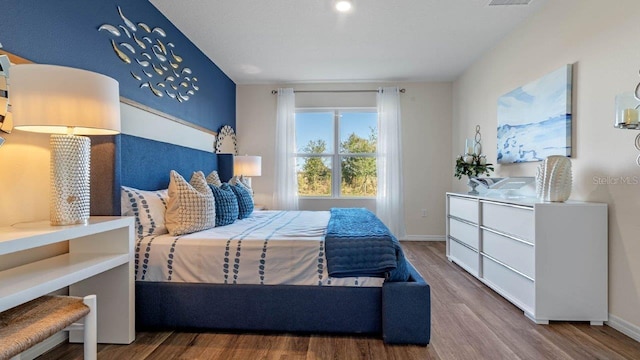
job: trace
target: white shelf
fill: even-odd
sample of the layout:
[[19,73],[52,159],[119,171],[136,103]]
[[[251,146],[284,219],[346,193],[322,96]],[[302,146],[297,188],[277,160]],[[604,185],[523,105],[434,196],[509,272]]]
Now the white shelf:
[[129,217],[91,217],[87,225],[51,226],[49,221],[44,221],[24,223],[19,223],[9,227],[4,227],[0,228],[0,255],[3,255],[42,246],[48,245],[98,233],[125,227],[132,221]]
[[[0,312],[60,289],[69,288],[69,294],[75,296],[96,295],[98,303],[98,323],[97,334],[99,343],[130,344],[135,338],[135,325],[133,259],[133,241],[134,237],[132,217],[91,217],[86,225],[52,226],[46,221],[16,224],[12,226],[0,228],[0,254],[5,256],[56,243],[68,242],[69,251],[65,254],[54,256],[15,267],[0,271]],[[82,334],[73,331],[69,334],[71,341],[82,342]]]
[[96,254],[86,253],[74,254],[69,253],[13,268],[0,272],[0,282],[2,286],[0,290],[0,312],[4,311],[40,296],[70,285],[128,262],[129,258],[128,254]]

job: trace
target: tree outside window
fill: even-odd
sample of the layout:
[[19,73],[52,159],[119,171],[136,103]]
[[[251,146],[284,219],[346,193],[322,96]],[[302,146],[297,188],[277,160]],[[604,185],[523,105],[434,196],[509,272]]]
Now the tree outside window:
[[365,109],[305,110],[299,109],[296,113],[296,140],[299,145],[297,157],[297,172],[299,196],[306,197],[375,197],[377,190],[376,154],[377,136],[377,114],[374,109]]

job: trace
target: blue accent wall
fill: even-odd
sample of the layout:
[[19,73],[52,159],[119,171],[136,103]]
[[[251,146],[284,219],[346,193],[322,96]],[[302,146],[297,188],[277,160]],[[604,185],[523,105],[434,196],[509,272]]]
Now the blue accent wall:
[[[222,125],[228,124],[235,128],[236,84],[227,76],[147,0],[66,0],[54,1],[32,0],[11,0],[1,2],[0,42],[5,50],[37,63],[60,65],[90,70],[110,76],[119,81],[121,96],[214,131],[218,131]],[[152,27],[160,27],[167,33],[166,41],[175,44],[174,50],[198,79],[197,85],[200,89],[187,102],[179,103],[166,95],[157,98],[148,88],[139,88],[140,81],[134,79],[129,72],[137,67],[125,63],[117,57],[110,43],[110,39],[123,40],[125,35],[117,38],[97,29],[103,24],[119,25],[124,23],[116,10],[119,5],[125,16],[134,23],[142,22]],[[133,54],[130,59],[135,62]]]

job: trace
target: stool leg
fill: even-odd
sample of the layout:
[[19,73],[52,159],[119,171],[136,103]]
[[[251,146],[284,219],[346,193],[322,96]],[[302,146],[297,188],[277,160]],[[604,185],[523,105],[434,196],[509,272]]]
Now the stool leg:
[[89,295],[84,297],[83,302],[89,307],[90,311],[84,318],[84,360],[97,360],[97,306],[96,295]]

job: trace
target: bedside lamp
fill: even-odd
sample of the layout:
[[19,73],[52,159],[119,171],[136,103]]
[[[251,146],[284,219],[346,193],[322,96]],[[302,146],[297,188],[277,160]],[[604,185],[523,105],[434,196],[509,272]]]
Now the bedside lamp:
[[52,225],[86,224],[89,217],[90,207],[90,138],[81,135],[112,135],[120,132],[120,111],[118,82],[110,77],[89,71],[59,66],[34,64],[12,65],[10,75],[11,84],[10,97],[15,129],[19,130],[53,134],[50,138],[51,153],[50,186],[50,219]]
[[261,176],[261,156],[251,156],[245,155],[243,156],[234,156],[234,175],[238,176],[242,175],[246,179],[247,185],[251,188],[251,176]]

